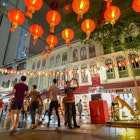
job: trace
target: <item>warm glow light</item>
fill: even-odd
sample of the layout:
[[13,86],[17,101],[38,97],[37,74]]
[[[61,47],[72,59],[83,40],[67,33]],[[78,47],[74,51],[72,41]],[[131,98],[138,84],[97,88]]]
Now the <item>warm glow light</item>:
[[83,14],[87,12],[90,6],[90,4],[89,0],[73,0],[72,5],[72,9],[73,7],[74,12],[78,14],[77,20],[79,21],[81,18],[82,20]]
[[70,42],[74,37],[74,33],[72,29],[68,28],[67,28],[63,30],[61,34],[62,37],[65,41],[68,47],[70,47]]

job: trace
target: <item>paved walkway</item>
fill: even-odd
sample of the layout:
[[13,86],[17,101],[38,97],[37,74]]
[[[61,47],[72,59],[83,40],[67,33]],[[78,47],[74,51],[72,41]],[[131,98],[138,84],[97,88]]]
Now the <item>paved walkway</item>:
[[49,127],[51,128],[46,128],[45,125],[41,125],[35,129],[34,130],[32,129],[27,128],[25,129],[19,129],[13,136],[9,136],[9,134],[10,130],[8,128],[6,131],[6,129],[0,132],[0,140],[30,140],[28,139],[33,140],[69,140],[140,140],[140,129],[132,128],[109,128],[104,125],[98,125],[86,124],[82,124],[80,128],[70,129],[64,126],[61,127],[61,131],[56,130],[56,127],[54,126]]
[[5,127],[10,123],[8,117],[4,116],[1,122],[0,129],[0,140],[140,140],[140,129],[136,128],[129,128],[123,127],[125,128],[110,127],[112,128],[107,127],[104,125],[100,125],[90,124],[90,123],[87,118],[77,123],[82,127],[79,128],[69,129],[63,125],[64,123],[65,122],[61,122],[61,131],[57,131],[56,129],[57,123],[55,118],[52,118],[52,120],[49,128],[46,128],[47,119],[40,125],[35,129],[34,130],[29,128],[30,120],[29,121],[27,126],[25,127],[27,128],[18,129],[18,131],[13,135],[15,136],[9,136],[10,129],[9,127]]

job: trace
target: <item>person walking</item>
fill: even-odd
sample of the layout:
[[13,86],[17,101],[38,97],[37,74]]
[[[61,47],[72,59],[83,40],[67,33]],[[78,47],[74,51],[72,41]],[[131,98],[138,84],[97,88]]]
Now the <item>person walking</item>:
[[52,113],[53,107],[55,110],[58,122],[58,126],[57,129],[60,130],[61,130],[60,123],[60,119],[58,111],[58,102],[57,95],[60,95],[60,91],[56,84],[57,82],[57,80],[55,79],[53,79],[53,82],[51,86],[50,87],[48,92],[50,93],[50,101],[51,99],[49,110],[49,118],[48,122],[47,127],[49,127]]
[[34,84],[30,93],[29,92],[29,96],[31,99],[30,106],[31,120],[31,126],[29,126],[33,129],[37,128],[36,127],[35,119],[36,121],[35,117],[36,119],[36,110],[39,106],[39,99],[41,103],[42,101],[42,100],[39,94],[39,92],[37,92],[36,88],[38,87],[35,85]]
[[[28,95],[28,86],[24,83],[26,80],[26,76],[21,76],[20,82],[14,85],[12,92],[14,95],[14,97],[12,105],[11,104],[10,118],[12,125],[13,129],[10,131],[10,135],[13,135],[14,131],[15,133],[16,131],[19,119],[20,112],[23,104],[24,97]],[[15,112],[16,114],[16,119],[15,116]],[[16,109],[16,113],[15,111]]]
[[[79,85],[77,79],[72,78],[70,81],[66,81],[66,86],[65,91],[66,99],[67,113],[68,128],[72,129],[73,128],[71,122],[73,117],[74,128],[81,128],[79,127],[81,126],[77,125],[76,118],[76,110],[75,101],[74,94],[74,90],[78,89]],[[75,80],[77,84],[77,87],[70,87],[71,83],[74,79]]]
[[49,102],[49,98],[45,104],[45,109],[44,118],[43,116],[42,120],[45,120],[45,117],[48,112],[48,117],[49,115],[49,104],[50,106]]
[[82,100],[80,98],[78,105],[79,118],[80,120],[82,117],[82,113],[83,109]]

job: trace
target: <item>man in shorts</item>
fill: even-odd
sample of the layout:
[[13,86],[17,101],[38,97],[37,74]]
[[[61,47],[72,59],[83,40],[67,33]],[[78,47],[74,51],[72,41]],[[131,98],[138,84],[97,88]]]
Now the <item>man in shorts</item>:
[[[20,82],[14,85],[12,92],[14,95],[14,97],[13,102],[11,106],[10,117],[13,128],[10,133],[11,136],[14,132],[16,132],[17,127],[19,119],[20,112],[23,104],[24,98],[24,97],[28,95],[28,86],[24,83],[26,80],[26,76],[21,76],[21,78]],[[15,115],[16,112],[16,118],[14,117]]]

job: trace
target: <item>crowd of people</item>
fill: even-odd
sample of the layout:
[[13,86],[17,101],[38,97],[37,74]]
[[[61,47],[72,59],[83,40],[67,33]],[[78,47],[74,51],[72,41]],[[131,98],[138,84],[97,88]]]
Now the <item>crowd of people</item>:
[[[76,107],[74,95],[74,90],[75,90],[79,87],[78,82],[77,80],[73,78],[69,81],[66,81],[65,92],[65,96],[64,96],[62,101],[62,105],[61,106],[58,100],[58,95],[60,95],[60,90],[57,86],[57,80],[53,78],[52,84],[49,89],[48,92],[50,96],[47,100],[45,104],[43,104],[43,100],[37,90],[37,86],[33,84],[31,91],[29,91],[28,85],[25,84],[26,78],[26,76],[21,76],[20,82],[15,84],[13,88],[12,92],[14,96],[11,101],[10,99],[9,106],[10,119],[12,126],[12,130],[10,131],[10,135],[13,135],[17,130],[17,128],[19,124],[19,118],[21,115],[22,121],[27,121],[28,115],[29,113],[31,118],[31,123],[30,128],[35,129],[37,126],[37,121],[45,120],[45,116],[48,115],[48,121],[46,127],[49,128],[51,119],[52,111],[54,111],[57,118],[57,126],[58,124],[57,130],[61,130],[60,117],[60,112],[59,114],[60,111],[65,121],[65,125],[70,129],[75,128],[80,128],[76,121]],[[81,98],[78,104],[77,103],[79,115],[79,119],[81,119],[82,107]],[[78,85],[75,87],[71,87],[71,82],[74,81]],[[0,113],[2,112],[1,107],[2,106],[2,102],[0,102]],[[43,106],[45,109],[44,114],[42,114]],[[73,120],[73,125],[72,123]]]

